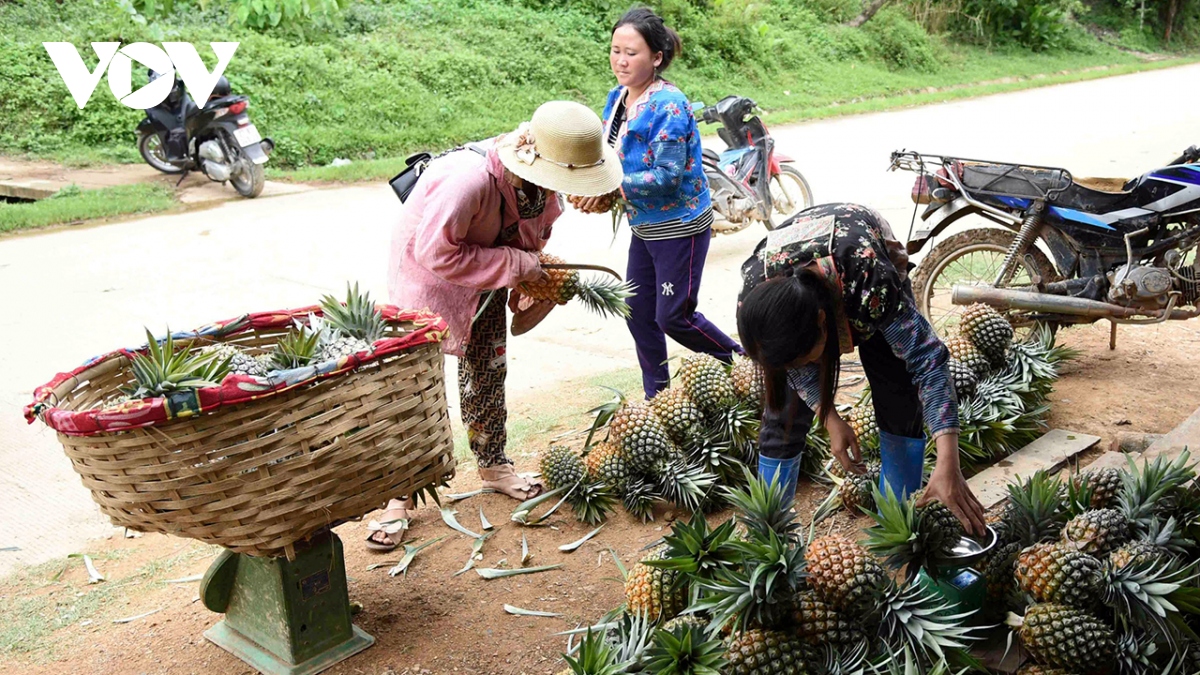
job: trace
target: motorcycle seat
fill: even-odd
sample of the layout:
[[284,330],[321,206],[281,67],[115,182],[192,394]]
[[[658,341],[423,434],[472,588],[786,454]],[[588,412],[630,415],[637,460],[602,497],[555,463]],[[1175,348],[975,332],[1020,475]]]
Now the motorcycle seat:
[[1069,172],[1064,169],[1036,167],[997,163],[966,161],[961,161],[960,178],[964,186],[970,191],[988,194],[1035,199],[1043,199],[1065,190],[1071,185]]
[[1129,182],[1122,179],[1107,179],[1086,178],[1074,180],[1070,187],[1051,200],[1051,204],[1090,213],[1103,214],[1136,205],[1132,190],[1125,189]]

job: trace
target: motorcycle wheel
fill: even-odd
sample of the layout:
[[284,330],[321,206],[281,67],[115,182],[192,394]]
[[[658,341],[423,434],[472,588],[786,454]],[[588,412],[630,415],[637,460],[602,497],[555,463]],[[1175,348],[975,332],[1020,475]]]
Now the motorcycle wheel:
[[773,229],[797,213],[813,206],[814,202],[811,188],[801,172],[791,166],[783,165],[779,174],[771,177],[770,185],[772,204],[772,211],[770,222],[764,223],[768,229]]
[[242,196],[248,198],[252,198],[258,196],[263,190],[265,183],[265,173],[262,165],[252,163],[248,160],[241,160],[250,166],[235,176],[231,176],[230,181],[237,192]]
[[[991,287],[1015,236],[1013,232],[992,228],[970,230],[950,236],[929,251],[912,275],[912,286],[919,310],[930,322],[939,336],[945,338],[957,334],[961,315],[966,306],[951,304],[951,292],[954,284],[976,284]],[[1027,259],[1020,261],[1010,287],[1033,286],[1033,275],[1040,276],[1044,283],[1058,281],[1059,275],[1046,255],[1035,246],[1029,252],[1034,268]],[[1015,339],[1020,340],[1028,337],[1041,325],[1054,332],[1058,327],[1057,323],[1032,320],[1027,313],[1016,311],[1003,312],[1016,329]]]
[[139,134],[138,145],[139,152],[145,161],[153,168],[165,174],[178,174],[183,172],[183,168],[170,163],[166,157],[166,153],[162,138],[159,134],[153,133]]

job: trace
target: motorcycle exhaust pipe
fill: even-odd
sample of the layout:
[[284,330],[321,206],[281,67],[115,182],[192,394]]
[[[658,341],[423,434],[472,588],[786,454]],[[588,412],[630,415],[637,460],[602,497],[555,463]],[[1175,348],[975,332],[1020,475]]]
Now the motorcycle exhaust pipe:
[[1148,310],[1126,307],[1087,299],[1008,289],[1000,289],[982,286],[957,284],[953,286],[951,300],[954,305],[986,304],[996,308],[1086,317],[1096,319],[1148,317],[1162,319],[1182,320],[1197,317],[1197,310],[1172,310],[1170,315],[1164,318],[1162,310]]

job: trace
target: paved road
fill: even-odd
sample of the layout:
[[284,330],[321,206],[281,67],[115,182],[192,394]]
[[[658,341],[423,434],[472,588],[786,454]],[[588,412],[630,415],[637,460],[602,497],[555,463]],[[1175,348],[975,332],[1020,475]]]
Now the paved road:
[[[184,328],[247,311],[302,305],[355,279],[383,298],[388,240],[399,206],[386,185],[323,190],[251,201],[233,201],[212,210],[0,240],[0,316],[5,317],[0,350],[0,549],[15,546],[20,550],[0,552],[0,571],[77,551],[88,538],[111,533],[72,471],[52,433],[41,425],[26,426],[19,415],[34,387],[102,350],[140,343],[143,326]],[[858,201],[881,209],[901,237],[909,230],[911,175],[885,173],[890,151],[900,148],[1069,167],[1077,176],[1128,176],[1152,169],[1200,139],[1200,65],[1004,95],[774,129],[779,147],[797,158],[819,201]],[[632,342],[621,323],[597,321],[576,307],[564,307],[529,335],[511,341],[511,375],[513,396],[556,382],[634,364]],[[700,309],[731,331],[738,267],[762,234],[748,230],[713,241]],[[623,270],[627,231],[612,244],[608,216],[583,216],[571,211],[559,223],[549,249],[571,260],[599,263]]]

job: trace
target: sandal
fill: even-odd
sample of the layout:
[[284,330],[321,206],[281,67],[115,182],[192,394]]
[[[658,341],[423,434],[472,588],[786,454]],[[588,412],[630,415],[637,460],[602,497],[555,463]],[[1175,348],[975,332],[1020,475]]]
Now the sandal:
[[[388,507],[380,515],[380,520],[371,520],[367,527],[366,546],[369,550],[379,552],[390,552],[400,546],[404,539],[410,523],[410,511],[411,503],[407,500],[391,500],[402,505],[393,507],[389,501]],[[375,537],[379,533],[383,533],[383,537]]]
[[485,488],[490,488],[516,499],[522,501],[539,496],[543,490],[542,482],[516,474],[513,464],[502,464],[493,467],[485,468],[479,468],[479,474]]

